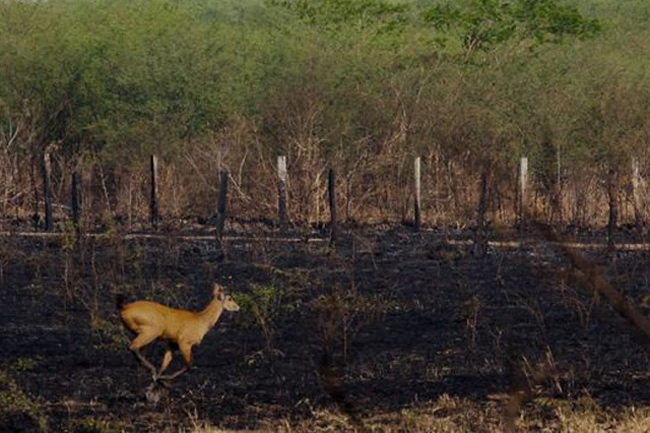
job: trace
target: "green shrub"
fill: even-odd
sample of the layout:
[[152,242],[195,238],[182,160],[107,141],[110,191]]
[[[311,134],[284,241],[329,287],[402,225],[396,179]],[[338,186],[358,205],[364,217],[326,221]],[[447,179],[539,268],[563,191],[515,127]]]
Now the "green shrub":
[[4,370],[0,370],[0,431],[13,432],[47,432],[47,421],[45,416],[39,403],[20,388],[10,373]]

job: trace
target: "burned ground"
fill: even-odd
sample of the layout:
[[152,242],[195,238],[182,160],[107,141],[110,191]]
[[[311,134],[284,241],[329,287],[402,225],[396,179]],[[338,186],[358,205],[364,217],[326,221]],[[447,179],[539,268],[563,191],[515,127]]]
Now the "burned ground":
[[[497,431],[503,428],[508,400],[518,391],[525,397],[516,424],[523,429],[567,430],[571,414],[594,418],[594,423],[604,428],[649,420],[648,356],[643,342],[603,300],[580,290],[566,274],[567,261],[542,242],[528,242],[513,248],[492,248],[485,259],[474,258],[465,244],[446,242],[443,236],[430,233],[421,235],[400,231],[368,232],[345,235],[335,249],[319,239],[236,238],[227,241],[225,260],[209,240],[173,237],[124,239],[117,233],[93,238],[6,236],[0,239],[0,398],[5,405],[0,411],[0,431],[200,431],[201,426],[270,431]],[[149,299],[180,308],[199,309],[209,300],[213,280],[226,285],[243,307],[239,313],[226,313],[195,351],[195,367],[168,390],[157,386],[146,398],[151,380],[128,351],[128,335],[119,322],[114,305],[115,293],[123,293],[130,299]],[[650,275],[647,252],[588,253],[611,283],[644,308]],[[158,343],[146,354],[159,363],[164,346]],[[628,419],[633,407],[636,421]]]

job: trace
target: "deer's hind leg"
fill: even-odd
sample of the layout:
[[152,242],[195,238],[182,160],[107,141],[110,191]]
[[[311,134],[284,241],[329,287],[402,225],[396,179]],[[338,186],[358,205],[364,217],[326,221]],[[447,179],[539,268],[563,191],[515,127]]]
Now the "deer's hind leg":
[[149,344],[161,335],[157,330],[153,329],[148,329],[144,328],[146,329],[141,329],[139,335],[132,341],[130,345],[130,349],[135,355],[141,363],[151,371],[153,376],[156,377],[157,373],[155,366],[150,362],[140,353],[140,349]]

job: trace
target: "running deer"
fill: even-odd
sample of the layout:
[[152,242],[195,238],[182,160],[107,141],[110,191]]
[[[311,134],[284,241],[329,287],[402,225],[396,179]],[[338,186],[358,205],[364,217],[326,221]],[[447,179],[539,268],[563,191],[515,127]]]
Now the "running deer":
[[[154,381],[161,380],[171,380],[186,372],[192,366],[192,347],[201,343],[205,335],[216,323],[224,310],[237,312],[240,308],[230,296],[222,293],[220,284],[215,283],[212,300],[202,312],[195,312],[170,308],[151,301],[138,301],[131,303],[125,303],[124,296],[119,293],[116,297],[116,303],[122,320],[126,327],[137,335],[130,345],[130,349],[142,364],[148,368],[152,373]],[[168,345],[159,371],[140,353],[140,349],[157,339],[166,340]],[[162,375],[173,359],[175,349],[179,349],[185,362],[185,366],[171,375]]]

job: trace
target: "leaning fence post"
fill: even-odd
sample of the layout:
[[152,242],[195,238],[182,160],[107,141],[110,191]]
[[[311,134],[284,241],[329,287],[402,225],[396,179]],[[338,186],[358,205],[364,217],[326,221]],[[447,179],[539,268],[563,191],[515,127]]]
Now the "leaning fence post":
[[287,230],[287,173],[286,156],[278,156],[277,160],[278,180],[278,213],[280,233],[285,234]]
[[158,159],[156,155],[151,155],[151,162],[150,166],[151,172],[151,191],[150,214],[151,224],[154,229],[157,228],[158,220],[159,219],[158,214],[157,184]]
[[337,237],[338,236],[337,229],[337,217],[336,194],[336,172],[334,168],[330,168],[328,176],[328,192],[329,204],[331,213],[330,228],[330,241],[332,244],[336,243]]
[[227,210],[227,195],[228,173],[223,171],[220,174],[220,180],[217,207],[216,233],[217,239],[217,243],[220,249],[222,246],[222,238],[225,225],[226,214]]
[[72,210],[73,226],[76,232],[80,234],[80,218],[81,220],[82,203],[81,186],[80,175],[76,169],[72,174],[71,206]]
[[421,158],[416,156],[414,163],[414,183],[415,191],[414,210],[415,228],[416,232],[419,232],[421,227]]
[[43,183],[45,207],[45,229],[49,232],[53,230],[52,196],[51,175],[51,157],[49,148],[46,148],[43,153],[42,166]]

